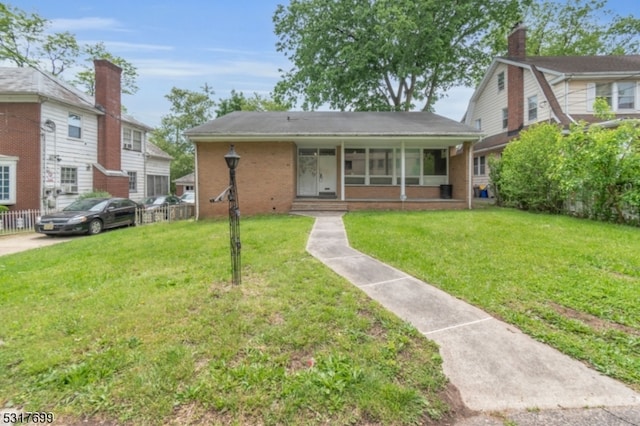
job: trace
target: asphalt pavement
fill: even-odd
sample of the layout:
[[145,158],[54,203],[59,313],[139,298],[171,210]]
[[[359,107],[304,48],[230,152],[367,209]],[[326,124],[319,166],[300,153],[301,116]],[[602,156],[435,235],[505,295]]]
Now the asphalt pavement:
[[457,423],[462,426],[503,425],[510,421],[520,426],[539,425],[640,426],[640,395],[625,385],[596,371],[523,333],[517,328],[501,321],[481,310],[405,273],[351,248],[348,241],[340,213],[318,213],[307,246],[307,251],[402,319],[412,324],[425,336],[439,344],[445,374],[458,390],[464,404],[478,414]]

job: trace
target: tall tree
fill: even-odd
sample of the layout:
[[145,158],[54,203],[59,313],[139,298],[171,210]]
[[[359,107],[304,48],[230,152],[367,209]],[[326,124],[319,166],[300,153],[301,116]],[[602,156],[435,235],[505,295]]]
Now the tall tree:
[[[523,22],[527,28],[527,54],[533,56],[578,56],[624,54],[640,54],[640,19],[633,16],[621,16],[606,8],[607,0],[574,0],[562,2],[551,0],[542,0],[523,6]],[[496,30],[488,36],[488,42],[493,45],[493,56],[507,54],[507,35],[511,26],[507,26]]]
[[183,134],[185,130],[204,123],[213,117],[213,108],[216,103],[213,99],[214,91],[205,83],[200,92],[173,87],[165,97],[170,103],[170,113],[162,117],[160,126],[153,131],[151,135],[152,142],[174,157],[171,166],[171,181],[194,171],[194,147]]
[[27,13],[15,7],[0,2],[0,60],[4,60],[14,64],[19,67],[34,67],[50,73],[56,76],[60,76],[84,57],[85,61],[90,64],[77,74],[72,82],[93,96],[95,78],[93,63],[93,59],[106,59],[117,65],[123,69],[122,92],[128,94],[134,94],[138,89],[136,85],[137,71],[133,65],[124,59],[114,55],[106,50],[104,43],[98,43],[81,47],[72,33],[66,32],[46,34],[46,31],[51,22],[35,13]]
[[114,55],[107,51],[103,42],[99,42],[95,44],[85,46],[83,50],[86,56],[84,70],[78,72],[75,79],[71,82],[79,87],[83,88],[85,92],[94,95],[95,89],[95,74],[93,64],[94,59],[105,59],[116,65],[122,69],[122,93],[131,95],[136,93],[138,89],[136,82],[138,74],[136,68],[130,63],[124,59]]
[[288,6],[278,5],[273,18],[278,41],[276,46],[293,64],[293,68],[283,73],[275,91],[277,98],[295,104],[301,95],[303,109],[314,109],[327,104],[333,109],[346,110],[409,110],[417,108],[429,111],[447,89],[455,85],[469,85],[483,72],[491,58],[487,46],[482,43],[483,37],[493,29],[503,27],[519,20],[521,2],[526,4],[529,0],[462,0],[451,2],[436,0],[291,0]]
[[290,109],[291,105],[281,103],[269,97],[262,96],[255,92],[252,97],[247,98],[243,92],[236,92],[233,88],[229,98],[220,98],[217,104],[216,113],[216,117],[220,117],[234,111],[286,111]]

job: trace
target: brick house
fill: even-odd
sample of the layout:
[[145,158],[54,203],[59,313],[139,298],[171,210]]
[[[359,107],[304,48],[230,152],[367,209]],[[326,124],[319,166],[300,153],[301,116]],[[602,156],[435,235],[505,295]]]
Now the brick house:
[[508,37],[508,56],[495,58],[471,98],[463,122],[482,131],[485,137],[474,146],[474,185],[484,185],[488,183],[489,170],[487,160],[490,155],[499,155],[511,139],[518,138],[521,131],[536,123],[551,122],[567,127],[582,120],[591,123],[598,121],[593,112],[593,104],[597,96],[605,98],[617,118],[640,118],[640,55],[612,56],[526,56],[526,28],[522,25],[517,25]]
[[403,209],[414,210],[470,208],[472,146],[481,136],[480,132],[468,126],[428,112],[234,112],[184,132],[195,145],[196,159],[195,183],[197,216],[202,218],[227,215],[225,203],[208,202],[228,186],[229,174],[224,158],[232,143],[241,158],[237,173],[240,206],[243,214],[280,213],[310,209],[315,210]]
[[53,76],[32,68],[0,68],[0,203],[14,210],[36,209],[59,210],[72,202],[79,194],[99,190],[109,191],[112,195],[140,200],[157,189],[168,192],[171,157],[147,141],[147,133],[152,129],[121,112],[121,69],[106,60],[95,60],[95,97],[91,97]]

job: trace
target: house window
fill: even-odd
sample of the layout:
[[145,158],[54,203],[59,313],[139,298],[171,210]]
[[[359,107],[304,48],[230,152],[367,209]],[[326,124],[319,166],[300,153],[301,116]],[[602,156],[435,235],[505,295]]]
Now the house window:
[[503,108],[502,111],[502,128],[505,129],[508,127],[508,108]]
[[0,205],[10,205],[16,203],[16,165],[18,158],[16,157],[4,157],[0,155]]
[[128,128],[124,128],[122,137],[123,143],[123,148],[129,150],[140,152],[142,151],[142,133],[141,131]]
[[[421,165],[421,149],[405,149],[405,184],[412,185],[420,185]],[[396,184],[401,184],[401,171],[402,173],[401,164],[401,149],[395,149],[396,180]]]
[[423,155],[423,176],[447,176],[447,149],[425,149]]
[[482,130],[482,125],[481,120],[480,118],[475,120],[475,129],[478,130]]
[[68,118],[68,137],[80,139],[82,136],[82,123],[81,116],[77,114],[73,113],[69,113]]
[[129,182],[129,191],[132,192],[137,192],[137,172],[128,172]]
[[345,184],[365,184],[366,172],[366,149],[349,149],[345,151]]
[[147,192],[146,196],[165,195],[169,193],[169,176],[153,175],[147,175]]
[[595,93],[597,98],[601,98],[605,99],[608,105],[612,107],[612,83],[596,83],[595,88],[596,93]]
[[504,71],[503,71],[498,74],[497,79],[498,91],[500,91],[504,90],[505,86],[505,75]]
[[618,100],[618,109],[635,109],[635,100],[636,82],[617,82]]
[[538,106],[537,95],[535,95],[528,98],[528,120],[531,121],[537,120],[537,114]]
[[60,182],[61,184],[61,188],[64,193],[77,193],[78,189],[77,168],[71,167],[61,167],[61,178]]
[[392,184],[393,174],[393,149],[369,149],[369,183],[373,185],[388,185]]
[[486,161],[485,156],[482,156],[478,157],[474,157],[474,176],[483,176],[485,175],[486,167]]
[[[402,150],[397,148],[345,148],[344,160],[345,174],[345,184],[354,185],[401,185],[402,176],[401,161]],[[406,148],[405,153],[405,184],[414,185],[434,185],[446,183],[448,172],[448,149],[434,149]]]

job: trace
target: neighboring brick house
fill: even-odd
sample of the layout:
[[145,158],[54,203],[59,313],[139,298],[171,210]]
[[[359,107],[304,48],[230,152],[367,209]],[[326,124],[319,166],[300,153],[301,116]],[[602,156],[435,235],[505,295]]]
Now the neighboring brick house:
[[0,68],[0,204],[7,205],[14,210],[36,209],[59,210],[73,201],[79,194],[99,190],[107,191],[113,195],[140,200],[149,194],[168,193],[170,157],[146,140],[151,128],[121,113],[121,69],[106,60],[96,60],[95,98],[87,95],[57,78],[32,68]]
[[490,155],[499,155],[510,140],[517,138],[522,130],[535,123],[544,122],[554,122],[566,127],[579,121],[594,122],[599,121],[593,114],[593,103],[597,97],[606,98],[617,118],[640,118],[640,55],[614,56],[564,56],[558,57],[526,55],[526,28],[519,24],[511,33],[508,40],[508,56],[495,58],[471,98],[463,122],[482,131],[486,136],[474,146],[474,185],[484,185],[488,183],[489,168],[487,160]]
[[278,213],[309,209],[326,210],[392,209],[421,210],[450,208],[459,209],[471,207],[471,147],[481,136],[480,132],[468,126],[428,112],[234,112],[184,132],[195,145],[196,157],[195,183],[197,216],[201,218],[226,215],[228,207],[221,203],[213,204],[208,202],[228,186],[229,174],[224,158],[232,143],[241,158],[237,173],[240,207],[243,214]]

